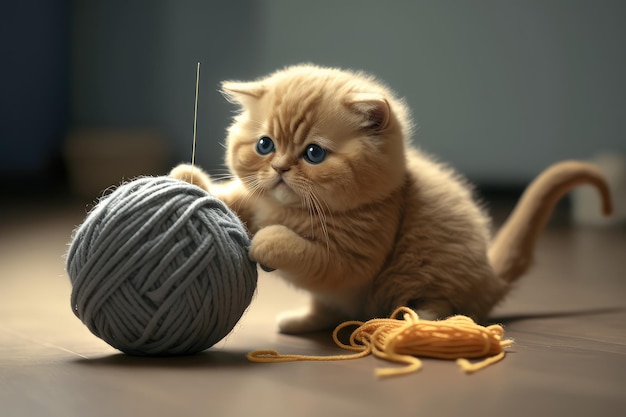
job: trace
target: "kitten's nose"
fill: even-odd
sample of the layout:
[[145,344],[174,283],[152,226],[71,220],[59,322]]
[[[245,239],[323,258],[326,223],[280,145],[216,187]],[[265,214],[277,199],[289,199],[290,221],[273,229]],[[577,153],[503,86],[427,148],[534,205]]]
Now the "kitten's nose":
[[271,166],[277,173],[282,174],[290,170],[293,165],[295,161],[287,154],[280,154],[275,157],[271,162]]
[[277,172],[280,174],[284,173],[290,170],[290,166],[279,165],[277,164],[272,164],[272,168]]

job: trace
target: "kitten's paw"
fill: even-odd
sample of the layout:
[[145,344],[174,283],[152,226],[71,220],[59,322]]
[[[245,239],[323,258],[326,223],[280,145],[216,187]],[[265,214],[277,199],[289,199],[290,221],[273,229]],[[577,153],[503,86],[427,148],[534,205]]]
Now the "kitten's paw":
[[328,315],[316,314],[307,309],[300,310],[283,312],[277,318],[279,332],[286,334],[300,334],[311,333],[334,328],[341,320],[338,318]]
[[173,168],[168,175],[172,178],[178,179],[198,186],[204,190],[209,191],[211,184],[210,176],[204,171],[199,167],[188,164],[181,164]]
[[282,225],[271,225],[261,229],[253,236],[249,253],[250,259],[273,269],[281,269],[289,260],[298,255],[299,240],[303,239],[290,229]]
[[451,306],[447,301],[441,300],[429,300],[431,301],[410,302],[406,305],[415,311],[420,319],[433,321],[435,320],[444,319],[454,314],[454,312]]
[[422,320],[435,321],[440,319],[444,319],[448,316],[441,315],[437,313],[432,310],[426,309],[420,309],[415,311],[421,321]]

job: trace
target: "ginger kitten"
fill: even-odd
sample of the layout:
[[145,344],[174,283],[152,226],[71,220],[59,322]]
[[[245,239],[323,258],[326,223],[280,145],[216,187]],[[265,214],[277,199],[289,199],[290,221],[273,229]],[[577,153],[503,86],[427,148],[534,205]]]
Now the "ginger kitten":
[[[250,258],[277,270],[285,280],[313,295],[311,305],[301,311],[287,312],[279,317],[279,330],[286,333],[303,333],[329,328],[347,319],[365,319],[388,316],[397,306],[409,306],[425,319],[441,318],[454,314],[466,314],[481,322],[509,290],[513,282],[528,268],[536,241],[558,199],[577,185],[589,183],[597,187],[602,195],[605,214],[611,211],[610,193],[601,173],[593,165],[571,161],[557,164],[542,173],[530,186],[510,218],[492,242],[490,234],[490,219],[473,198],[471,188],[455,171],[410,146],[412,124],[406,104],[381,83],[364,73],[307,65],[289,67],[254,82],[223,82],[224,96],[242,108],[228,129],[226,162],[234,178],[226,183],[213,182],[207,174],[195,167],[192,181],[222,199],[241,217],[253,235]],[[191,165],[178,165],[169,175],[192,182]]]

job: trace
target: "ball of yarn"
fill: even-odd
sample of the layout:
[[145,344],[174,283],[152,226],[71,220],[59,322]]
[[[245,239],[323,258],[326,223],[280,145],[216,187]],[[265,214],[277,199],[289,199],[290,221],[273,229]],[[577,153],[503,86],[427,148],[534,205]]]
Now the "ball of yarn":
[[230,333],[249,305],[256,288],[257,278],[256,265],[248,259],[249,237],[241,221],[222,201],[193,185],[167,177],[145,177],[120,185],[110,194],[100,200],[73,234],[66,260],[66,268],[72,284],[71,303],[74,313],[94,334],[121,351],[135,355],[177,355],[197,353],[210,347]]

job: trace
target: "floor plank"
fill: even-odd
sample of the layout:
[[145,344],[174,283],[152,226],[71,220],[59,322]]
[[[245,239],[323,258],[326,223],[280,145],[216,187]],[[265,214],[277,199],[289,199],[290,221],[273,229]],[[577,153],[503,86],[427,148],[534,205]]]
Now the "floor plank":
[[64,271],[64,254],[73,227],[83,220],[85,206],[58,204],[40,207],[28,206],[0,210],[0,407],[2,416],[80,416],[141,415],[161,416],[250,415],[415,415],[429,412],[438,415],[559,415],[622,415],[626,402],[626,230],[622,227],[593,229],[561,224],[548,230],[539,243],[536,265],[512,293],[494,312],[493,321],[505,324],[507,335],[516,341],[502,362],[474,375],[461,374],[454,362],[426,359],[420,373],[387,380],[376,380],[374,368],[389,365],[371,357],[354,361],[253,364],[244,359],[247,351],[269,348],[286,353],[325,354],[339,353],[326,333],[301,338],[276,334],[274,316],[282,310],[296,307],[306,302],[306,295],[293,290],[270,274],[261,274],[256,298],[234,331],[215,347],[195,356],[171,358],[140,358],[123,355],[90,333],[72,313],[69,303],[70,283]]

